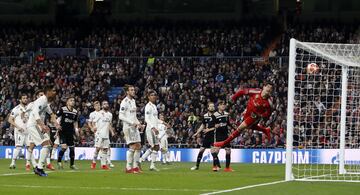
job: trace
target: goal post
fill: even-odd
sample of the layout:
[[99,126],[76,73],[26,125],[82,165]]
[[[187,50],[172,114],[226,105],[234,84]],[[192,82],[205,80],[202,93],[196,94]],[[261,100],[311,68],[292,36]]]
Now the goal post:
[[[291,38],[290,43],[288,83],[287,131],[285,181],[295,180],[310,181],[343,181],[360,182],[360,44],[341,44],[301,42]],[[306,161],[297,161],[298,156],[305,156]]]
[[294,116],[293,112],[294,108],[294,94],[295,90],[293,86],[295,86],[295,75],[296,47],[296,40],[291,38],[290,43],[289,59],[288,86],[288,100],[287,111],[288,109],[287,118],[287,125],[286,146],[286,173],[285,177],[286,181],[294,180],[293,176],[292,171],[292,166],[293,138],[293,126]]

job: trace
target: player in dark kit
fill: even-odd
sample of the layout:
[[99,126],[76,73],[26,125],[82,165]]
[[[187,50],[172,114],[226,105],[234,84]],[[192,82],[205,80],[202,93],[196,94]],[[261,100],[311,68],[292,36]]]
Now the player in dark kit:
[[[229,117],[229,113],[225,112],[226,106],[226,105],[225,101],[220,100],[218,103],[218,111],[213,114],[216,118],[216,122],[219,126],[215,129],[214,134],[215,132],[215,138],[214,142],[223,141],[227,138],[231,129],[236,129],[236,126],[230,123]],[[226,172],[233,172],[232,168],[230,168],[231,154],[231,148],[230,143],[227,144],[222,147],[225,148],[226,154],[225,159],[226,157],[226,168],[223,170]],[[218,154],[220,150],[220,148],[215,147],[212,152],[213,159],[217,159],[216,163],[215,161],[215,166],[216,166],[220,168],[220,162],[218,159]]]
[[74,135],[78,135],[78,115],[77,110],[74,109],[75,101],[76,100],[72,97],[68,98],[67,97],[66,106],[62,107],[57,113],[57,115],[60,119],[60,123],[61,129],[58,133],[59,135],[59,139],[61,147],[61,151],[59,152],[58,159],[58,167],[59,169],[63,169],[62,160],[64,154],[68,147],[69,147],[70,153],[70,168],[73,169],[78,169],[74,164],[75,153],[74,148]]
[[[214,115],[215,110],[215,106],[213,102],[209,102],[208,105],[208,112],[203,116],[202,123],[198,130],[193,136],[194,137],[198,136],[199,134],[203,134],[202,145],[198,154],[196,166],[192,167],[191,170],[198,170],[199,168],[200,162],[203,156],[204,151],[208,148],[211,148],[214,142],[214,130],[215,130],[217,126],[216,122],[216,118]],[[216,160],[217,159],[214,159],[214,164]]]
[[272,82],[264,83],[263,89],[242,89],[237,91],[231,98],[234,103],[238,97],[242,95],[249,95],[250,97],[249,101],[248,101],[246,110],[244,114],[244,120],[240,125],[226,140],[213,143],[215,147],[223,147],[228,144],[234,139],[240,135],[240,133],[246,129],[251,129],[260,131],[264,133],[267,137],[270,142],[271,138],[271,132],[270,128],[266,128],[259,124],[260,120],[268,120],[272,113],[273,104],[272,100],[271,95],[273,88]]

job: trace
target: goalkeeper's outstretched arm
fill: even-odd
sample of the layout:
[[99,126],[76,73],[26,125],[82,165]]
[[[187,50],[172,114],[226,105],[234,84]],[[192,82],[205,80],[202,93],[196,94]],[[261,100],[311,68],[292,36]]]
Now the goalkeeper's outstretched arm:
[[239,89],[236,93],[231,96],[231,99],[234,103],[240,96],[244,95],[255,94],[259,94],[261,91],[261,89],[255,88],[246,88],[244,89]]

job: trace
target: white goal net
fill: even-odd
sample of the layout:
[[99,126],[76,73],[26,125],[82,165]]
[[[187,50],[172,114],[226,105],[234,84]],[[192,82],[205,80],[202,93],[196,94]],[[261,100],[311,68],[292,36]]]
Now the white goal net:
[[[360,182],[360,68],[360,45],[356,44],[337,44],[300,42],[292,38],[290,45],[289,68],[288,101],[287,130],[286,180],[323,181],[343,181]],[[297,160],[301,156],[301,161]]]

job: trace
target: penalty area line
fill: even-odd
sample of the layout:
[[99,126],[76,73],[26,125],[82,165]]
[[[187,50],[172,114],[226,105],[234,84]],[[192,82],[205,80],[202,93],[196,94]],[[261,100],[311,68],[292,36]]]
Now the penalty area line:
[[242,190],[247,189],[259,187],[264,186],[273,185],[286,182],[285,180],[280,180],[282,181],[278,181],[265,183],[258,184],[245,186],[243,187],[236,188],[224,190],[212,192],[200,194],[201,195],[209,195],[225,193],[230,192]]

